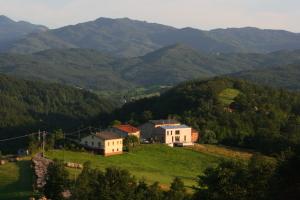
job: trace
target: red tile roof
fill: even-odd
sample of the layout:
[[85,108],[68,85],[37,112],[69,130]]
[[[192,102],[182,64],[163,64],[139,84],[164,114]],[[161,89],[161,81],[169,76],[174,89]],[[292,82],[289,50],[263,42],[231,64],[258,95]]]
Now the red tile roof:
[[139,131],[141,131],[141,130],[134,127],[130,125],[115,125],[117,126],[112,126],[114,127],[125,132],[130,133],[135,133]]

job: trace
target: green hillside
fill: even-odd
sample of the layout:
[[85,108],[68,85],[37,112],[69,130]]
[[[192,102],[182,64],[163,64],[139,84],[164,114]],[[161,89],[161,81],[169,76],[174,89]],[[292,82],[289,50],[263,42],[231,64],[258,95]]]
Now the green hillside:
[[[23,80],[0,73],[0,140],[5,139],[13,138],[18,136],[30,134],[39,130],[51,132],[56,129],[62,129],[65,131],[72,131],[77,130],[78,126],[85,124],[89,120],[100,113],[110,113],[115,107],[115,105],[105,99],[101,98],[97,95],[88,91],[76,89],[62,84],[52,83],[44,83],[36,81]],[[20,139],[3,142],[0,141],[0,150],[4,153],[10,152],[15,153],[17,148],[23,148],[27,145],[25,139]]]
[[282,51],[266,54],[244,54],[240,53],[224,54],[213,54],[201,52],[186,45],[182,44],[175,44],[160,49],[141,57],[131,58],[120,58],[94,50],[74,48],[70,49],[53,49],[36,53],[32,55],[9,53],[0,54],[0,71],[10,75],[25,79],[32,79],[45,82],[57,83],[61,83],[76,87],[97,91],[112,90],[120,90],[159,85],[175,85],[182,82],[202,77],[212,77],[216,75],[222,75],[249,69],[253,69],[271,67],[289,64],[300,61],[300,51]]
[[229,53],[233,52],[256,53],[267,53],[284,49],[290,50],[299,49],[300,45],[300,36],[295,33],[279,30],[267,30],[249,27],[244,28],[226,29],[219,29],[208,31],[204,31],[192,28],[186,28],[178,29],[169,26],[124,18],[120,19],[98,18],[96,20],[63,27],[41,33],[33,33],[0,46],[0,52],[11,52],[31,54],[36,52],[54,48],[88,48],[123,57],[132,57],[141,56],[163,47],[177,43],[182,43],[190,46],[200,51],[212,53]]
[[[141,99],[133,102],[126,103],[120,108],[114,111],[111,117],[107,116],[105,118],[111,121],[117,119],[123,122],[135,125],[143,123],[151,119],[163,119],[174,118],[196,129],[200,132],[200,141],[205,142],[215,141],[221,144],[247,148],[255,150],[271,155],[279,154],[282,150],[287,149],[300,142],[299,137],[300,132],[299,121],[300,96],[299,93],[283,89],[276,89],[270,86],[266,86],[250,82],[240,79],[234,79],[227,77],[216,77],[212,79],[208,78],[197,79],[180,84],[159,96]],[[237,95],[229,105],[223,101],[222,94],[226,88],[236,91],[235,95]],[[224,106],[228,107],[234,111],[230,113]]]
[[297,63],[285,66],[267,68],[263,69],[251,70],[247,70],[227,75],[234,78],[241,78],[249,81],[268,85],[279,88],[284,88],[296,91],[300,91],[300,64],[298,63]]

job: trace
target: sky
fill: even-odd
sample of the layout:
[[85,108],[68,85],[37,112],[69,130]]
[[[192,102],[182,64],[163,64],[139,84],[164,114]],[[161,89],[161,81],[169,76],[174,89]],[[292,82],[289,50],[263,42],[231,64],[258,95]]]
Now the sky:
[[178,28],[190,27],[203,30],[209,30],[219,28],[240,28],[249,26],[264,29],[277,29],[300,33],[300,0],[203,0],[0,0],[0,15],[4,15],[15,21],[25,21],[46,26],[51,29],[95,20],[100,17],[113,18],[113,19],[126,17],[135,20],[144,21],[172,26]]

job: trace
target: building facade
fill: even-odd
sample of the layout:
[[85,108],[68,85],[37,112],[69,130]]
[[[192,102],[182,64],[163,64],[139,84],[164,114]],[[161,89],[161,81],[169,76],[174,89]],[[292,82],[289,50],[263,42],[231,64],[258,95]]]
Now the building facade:
[[173,125],[171,126],[160,126],[153,129],[153,139],[158,142],[160,142],[166,144],[170,146],[175,146],[173,145],[180,146],[192,146],[193,144],[191,140],[192,130],[191,128],[185,125]]
[[123,150],[123,139],[124,139],[120,134],[112,132],[106,131],[108,132],[98,132],[94,134],[89,135],[85,137],[81,138],[81,144],[85,146],[85,148],[95,151],[93,152],[96,154],[107,156],[111,155],[122,154]]

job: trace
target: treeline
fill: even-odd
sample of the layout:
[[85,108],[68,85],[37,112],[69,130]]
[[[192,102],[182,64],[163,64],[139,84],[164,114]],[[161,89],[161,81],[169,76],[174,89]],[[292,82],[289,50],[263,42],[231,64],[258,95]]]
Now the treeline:
[[[240,79],[234,79],[227,77],[216,77],[212,79],[198,79],[181,84],[164,93],[158,97],[145,98],[132,102],[126,103],[123,107],[116,110],[111,115],[106,117],[99,115],[100,120],[107,121],[112,121],[116,119],[136,126],[150,119],[163,119],[174,118],[196,129],[200,132],[199,143],[211,141],[222,144],[253,149],[269,155],[275,155],[288,148],[300,142],[300,94],[295,92],[283,89],[276,89],[272,87],[253,83]],[[232,88],[241,91],[234,99],[234,102],[229,105],[222,103],[219,96],[225,88]],[[233,109],[233,113],[229,111],[228,108]]]
[[104,172],[98,169],[92,169],[90,161],[85,162],[83,170],[74,181],[69,179],[70,174],[62,160],[55,159],[48,167],[47,182],[44,188],[44,192],[47,198],[55,200],[59,200],[63,199],[62,192],[69,188],[72,195],[72,199],[77,200],[147,200],[197,200],[201,199],[206,200],[277,200],[285,199],[290,200],[295,200],[300,198],[300,176],[299,169],[300,163],[299,150],[294,152],[288,151],[277,161],[268,159],[260,154],[254,154],[248,161],[232,160],[222,160],[216,168],[208,167],[204,172],[204,174],[197,177],[197,186],[193,186],[193,192],[187,192],[183,182],[179,177],[175,177],[169,188],[167,189],[161,187],[157,181],[149,185],[145,179],[137,180],[128,170],[112,166],[107,168]]
[[[104,99],[88,91],[76,89],[62,84],[53,84],[24,80],[9,76],[3,73],[0,73],[0,140],[3,139],[13,138],[18,136],[30,134],[39,130],[49,132],[60,129],[64,131],[72,131],[77,130],[77,127],[84,124],[94,116],[98,115],[100,113],[108,113],[115,109],[115,105]],[[0,142],[0,149],[6,153],[8,149],[16,153],[16,149],[26,145],[22,139]]]

